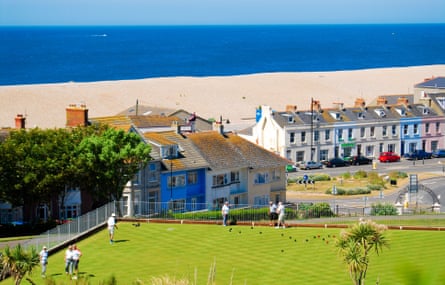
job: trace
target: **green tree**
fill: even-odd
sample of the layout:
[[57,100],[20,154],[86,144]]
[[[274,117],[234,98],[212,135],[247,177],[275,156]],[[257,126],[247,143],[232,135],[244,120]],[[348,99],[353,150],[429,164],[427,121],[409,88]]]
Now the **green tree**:
[[0,192],[3,199],[9,202],[14,206],[22,206],[25,221],[34,222],[36,210],[41,203],[49,203],[52,196],[57,195],[64,190],[65,183],[73,177],[72,173],[68,171],[70,167],[72,154],[75,146],[72,141],[70,131],[63,129],[53,129],[43,130],[37,128],[29,130],[12,131],[9,136],[4,142],[0,144]]
[[370,259],[370,254],[373,250],[378,256],[384,247],[388,247],[389,243],[384,234],[387,228],[386,226],[377,224],[369,220],[367,221],[362,221],[341,232],[340,236],[337,241],[336,245],[339,249],[340,256],[342,255],[344,262],[348,264],[349,273],[354,285],[364,285],[367,271]]
[[12,276],[14,279],[14,284],[18,285],[27,274],[31,274],[33,270],[39,263],[39,255],[37,251],[33,248],[28,252],[24,250],[22,246],[19,244],[12,249],[8,247],[10,246],[5,247],[1,255],[2,270],[1,275],[2,279],[8,276]]
[[83,139],[76,149],[77,160],[76,164],[81,173],[83,184],[92,193],[94,197],[118,202],[122,196],[123,190],[127,182],[132,179],[139,169],[142,169],[150,159],[151,147],[141,140],[140,136],[134,133],[127,133],[121,130],[109,128],[100,134],[94,134]]

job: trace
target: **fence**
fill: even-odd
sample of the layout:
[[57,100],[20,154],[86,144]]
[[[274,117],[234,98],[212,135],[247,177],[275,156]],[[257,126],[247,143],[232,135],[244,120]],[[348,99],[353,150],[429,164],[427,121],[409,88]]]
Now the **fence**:
[[[169,203],[139,202],[138,211],[134,216],[127,216],[127,205],[121,202],[121,209],[116,209],[116,204],[113,202],[61,225],[38,236],[24,243],[25,247],[41,248],[44,244],[51,250],[56,250],[75,240],[80,239],[85,235],[103,227],[111,213],[122,213],[124,219],[146,221],[186,221],[203,222],[219,224],[222,220],[220,208],[214,205],[196,204],[192,205]],[[343,223],[350,220],[355,221],[360,217],[371,215],[371,206],[350,206],[340,205],[332,201],[321,201],[317,202],[286,203],[286,223],[294,224],[317,223]],[[431,208],[420,208],[416,211],[405,211],[402,216],[393,211],[387,216],[373,216],[371,219],[401,222],[405,219],[415,219],[419,226],[437,226],[437,219],[441,227],[445,227],[445,213],[433,213]],[[230,223],[246,223],[269,224],[268,205],[247,205],[239,204],[231,205],[230,216]]]
[[23,245],[25,248],[32,247],[39,249],[45,245],[51,250],[63,246],[68,242],[77,239],[90,232],[100,228],[105,225],[107,218],[116,211],[115,202],[110,203],[69,221],[63,224],[59,225],[55,228],[47,231],[36,237],[26,241]]

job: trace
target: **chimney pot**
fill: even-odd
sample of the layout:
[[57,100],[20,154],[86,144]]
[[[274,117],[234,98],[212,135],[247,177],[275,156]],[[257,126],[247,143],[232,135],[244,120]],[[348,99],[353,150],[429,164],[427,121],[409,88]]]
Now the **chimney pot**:
[[18,129],[23,129],[25,128],[25,124],[26,118],[21,114],[17,114],[16,118],[15,119],[15,127]]
[[286,105],[286,112],[296,112],[297,110],[297,105]]
[[66,126],[69,127],[87,126],[88,124],[88,109],[87,109],[85,104],[75,105],[77,104],[69,104],[69,106],[66,110]]
[[319,100],[312,100],[312,106],[311,106],[313,110],[318,111],[322,110],[321,109],[321,105]]
[[387,104],[387,99],[385,97],[379,96],[377,100],[377,104],[378,106],[382,106]]
[[355,101],[355,107],[365,107],[366,103],[365,105],[365,101],[364,98],[357,98]]
[[397,104],[399,104],[408,105],[409,103],[409,101],[407,97],[403,96],[399,97],[397,100]]

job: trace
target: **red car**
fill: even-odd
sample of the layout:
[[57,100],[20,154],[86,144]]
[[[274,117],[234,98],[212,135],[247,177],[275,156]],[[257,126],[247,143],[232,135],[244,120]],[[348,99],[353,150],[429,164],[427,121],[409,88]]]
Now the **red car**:
[[379,161],[382,162],[399,162],[400,160],[400,156],[397,154],[393,152],[382,152],[379,157]]

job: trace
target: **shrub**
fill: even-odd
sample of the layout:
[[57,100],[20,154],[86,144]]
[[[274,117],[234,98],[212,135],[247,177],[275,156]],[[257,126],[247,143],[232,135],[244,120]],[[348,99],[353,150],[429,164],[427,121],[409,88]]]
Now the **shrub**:
[[310,211],[312,211],[313,215],[313,217],[330,217],[334,215],[329,204],[325,202],[321,202],[323,203],[316,203],[310,207]]
[[405,178],[409,177],[407,176],[409,175],[405,172],[397,171],[392,171],[394,172],[390,172],[389,175],[390,179]]
[[[339,196],[346,195],[357,195],[370,194],[371,192],[372,191],[367,188],[356,188],[347,190],[342,188],[338,188],[337,186],[337,195],[341,195]],[[324,192],[327,194],[332,194],[332,189],[329,189]]]
[[368,189],[371,191],[375,191],[382,190],[384,187],[382,185],[378,184],[368,184],[367,186],[367,190]]
[[327,174],[320,174],[312,176],[311,175],[311,179],[315,181],[329,181],[331,180],[331,176]]
[[348,190],[346,193],[346,195],[357,195],[370,194],[371,192],[372,191],[366,188],[353,188],[355,189]]
[[360,179],[365,178],[368,176],[366,171],[362,170],[360,170],[356,172],[353,177],[356,179]]
[[391,204],[387,203],[381,204],[383,203],[378,203],[376,204],[372,204],[371,207],[371,215],[377,216],[396,215],[397,215],[397,210],[395,206]]
[[329,204],[324,202],[321,203],[309,204],[302,205],[304,204],[299,205],[298,216],[298,218],[304,218],[302,219],[312,218],[329,217],[334,216],[334,214],[331,209]]
[[288,178],[287,180],[288,184],[295,183],[297,183],[297,179],[295,178]]
[[384,185],[384,181],[382,177],[381,178],[377,172],[370,172],[368,175],[368,180],[371,185]]
[[350,179],[352,176],[350,172],[346,172],[342,174],[341,173],[341,177],[345,179]]

